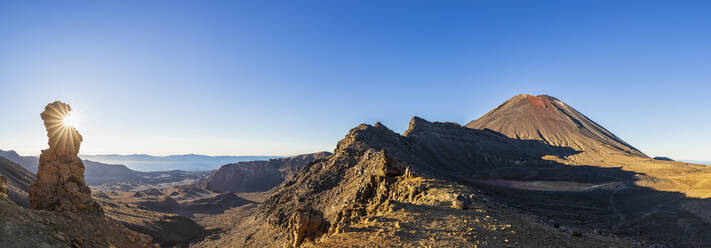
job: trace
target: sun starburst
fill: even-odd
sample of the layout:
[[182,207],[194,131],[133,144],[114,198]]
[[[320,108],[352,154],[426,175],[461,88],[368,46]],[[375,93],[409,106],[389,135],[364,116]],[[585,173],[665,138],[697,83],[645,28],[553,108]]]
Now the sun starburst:
[[59,154],[66,154],[75,155],[79,152],[79,148],[82,138],[75,128],[78,122],[77,115],[71,114],[72,108],[67,104],[57,101],[46,106],[45,110],[41,115],[46,127],[49,140],[50,149]]
[[62,122],[63,126],[74,127],[76,128],[79,123],[79,118],[78,120],[77,115],[72,113],[73,112],[69,112],[63,117]]

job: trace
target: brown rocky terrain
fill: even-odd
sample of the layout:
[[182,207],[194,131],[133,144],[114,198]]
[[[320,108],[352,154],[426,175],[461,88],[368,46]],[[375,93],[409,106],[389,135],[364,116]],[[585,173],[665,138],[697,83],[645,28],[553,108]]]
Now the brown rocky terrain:
[[320,153],[307,154],[289,157],[285,158],[271,159],[267,161],[257,161],[241,162],[224,165],[209,177],[206,183],[207,189],[223,192],[259,192],[268,190],[280,184],[286,178],[293,175],[306,165],[315,161],[324,159],[331,154],[328,152],[318,152]]
[[[404,134],[395,133],[380,123],[356,126],[339,142],[332,154],[323,152],[267,161],[244,162],[225,165],[205,179],[178,185],[161,183],[145,185],[140,182],[104,185],[91,196],[82,179],[81,160],[74,159],[79,148],[63,145],[43,151],[38,179],[44,182],[40,187],[63,196],[62,203],[51,197],[33,197],[49,201],[39,205],[57,212],[25,209],[1,199],[0,204],[12,204],[0,212],[9,228],[0,230],[0,247],[16,233],[44,230],[57,236],[31,234],[25,239],[48,247],[70,245],[93,247],[139,247],[147,245],[149,238],[136,233],[149,235],[162,246],[193,247],[667,247],[705,247],[711,240],[707,231],[711,226],[711,169],[705,166],[650,158],[560,100],[547,96],[518,95],[465,127],[455,123],[430,122],[414,116]],[[86,224],[79,229],[66,226],[67,221]],[[101,233],[88,238],[90,228],[99,228]],[[92,211],[88,203],[100,205],[101,212]],[[56,151],[71,152],[57,156]],[[128,240],[125,235],[140,237]]]
[[[145,195],[136,198],[131,192],[119,192],[113,191],[109,193],[99,191],[94,193],[94,197],[101,205],[104,210],[106,216],[134,231],[151,236],[155,242],[161,245],[161,247],[184,247],[192,241],[196,241],[209,234],[210,232],[189,218],[177,214],[173,214],[168,211],[164,212],[144,206],[139,205],[142,201],[143,203],[151,201],[159,202],[159,198],[164,194],[160,191],[157,191],[161,194]],[[176,200],[173,205],[180,205]]]
[[[205,240],[196,247],[240,247],[315,246],[319,247],[356,246],[397,247],[428,246],[438,247],[513,246],[527,247],[550,244],[573,247],[605,246],[624,247],[632,245],[627,241],[570,229],[563,231],[539,223],[516,210],[509,210],[503,205],[465,185],[459,184],[452,174],[469,175],[481,169],[496,168],[496,164],[503,166],[520,166],[521,161],[531,161],[529,166],[546,168],[551,163],[536,158],[549,152],[559,156],[558,150],[539,142],[517,141],[496,133],[468,129],[452,123],[431,123],[415,117],[405,135],[394,133],[381,124],[357,126],[339,143],[333,155],[326,160],[307,166],[299,174],[283,183],[258,208],[255,214],[243,220],[238,227],[214,240]],[[463,197],[466,201],[464,209],[453,208],[452,202]],[[441,151],[450,151],[440,158]]]
[[[242,162],[223,166],[221,170],[215,172],[209,178],[191,184],[166,187],[151,187],[141,190],[142,186],[157,185],[136,182],[136,187],[126,187],[125,183],[118,185],[111,183],[93,188],[100,189],[94,195],[105,211],[107,216],[117,221],[130,229],[151,236],[159,245],[183,247],[206,236],[232,229],[233,225],[226,223],[236,223],[253,212],[255,205],[264,199],[266,192],[287,178],[297,173],[303,166],[328,156],[331,153],[323,152],[263,161]],[[239,194],[228,191],[215,191],[206,187],[206,185],[229,187],[236,191],[253,191]],[[167,172],[154,172],[156,173],[171,174]],[[225,223],[225,218],[232,221]]]
[[35,175],[24,169],[24,168],[4,158],[0,157],[0,176],[4,177],[6,181],[6,186],[5,191],[11,200],[20,205],[26,207],[30,206],[28,198],[29,194],[29,187],[31,183],[35,181]]
[[81,213],[41,211],[29,209],[19,206],[10,201],[0,199],[0,223],[2,227],[0,231],[0,247],[26,248],[45,247],[150,247],[151,239],[146,236],[136,233],[109,219],[93,217],[89,217]]
[[407,131],[400,135],[380,124],[359,126],[353,129],[338,144],[333,155],[322,161],[305,166],[300,172],[277,187],[251,215],[240,219],[240,223],[229,231],[198,243],[195,247],[349,247],[354,246],[383,247],[702,247],[711,240],[707,232],[711,218],[701,210],[709,206],[710,170],[703,166],[651,159],[589,119],[554,97],[518,96],[466,127],[453,123],[433,123],[414,117]]

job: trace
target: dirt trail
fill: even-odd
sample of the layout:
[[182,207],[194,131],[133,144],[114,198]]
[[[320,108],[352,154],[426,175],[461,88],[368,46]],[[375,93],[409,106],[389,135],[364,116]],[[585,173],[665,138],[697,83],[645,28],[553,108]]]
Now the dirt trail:
[[623,190],[628,188],[627,184],[623,183],[614,189],[610,195],[609,200],[609,207],[612,212],[619,218],[620,218],[621,223],[625,223],[625,216],[620,212],[622,211],[618,209],[615,204],[614,197],[617,193]]

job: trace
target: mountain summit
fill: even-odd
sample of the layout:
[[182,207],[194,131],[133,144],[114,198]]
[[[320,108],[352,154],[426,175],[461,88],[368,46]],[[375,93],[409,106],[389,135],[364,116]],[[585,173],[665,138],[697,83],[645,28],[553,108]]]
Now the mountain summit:
[[609,155],[628,155],[647,158],[645,154],[625,142],[598,124],[565,103],[553,97],[545,95],[534,96],[525,94],[521,94],[513,97],[478,119],[468,123],[466,127],[476,129],[488,129],[499,132],[511,138],[526,140],[538,140],[553,146],[572,148],[582,153],[575,158],[604,158]]

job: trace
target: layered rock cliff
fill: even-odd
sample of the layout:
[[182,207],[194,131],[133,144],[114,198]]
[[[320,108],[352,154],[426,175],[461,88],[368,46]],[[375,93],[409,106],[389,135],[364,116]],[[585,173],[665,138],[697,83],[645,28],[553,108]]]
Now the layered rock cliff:
[[320,152],[309,154],[299,155],[286,158],[271,159],[266,161],[257,161],[241,162],[224,165],[208,178],[206,184],[208,189],[223,192],[255,192],[266,191],[280,184],[285,179],[299,171],[303,167],[311,163],[319,161],[327,157],[332,153],[326,152]]

